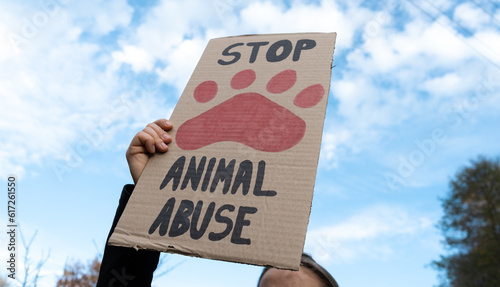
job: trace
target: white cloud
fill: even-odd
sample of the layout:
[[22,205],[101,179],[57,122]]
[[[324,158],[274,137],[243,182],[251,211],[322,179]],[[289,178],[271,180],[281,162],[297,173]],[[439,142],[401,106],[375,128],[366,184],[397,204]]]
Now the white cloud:
[[319,5],[299,3],[298,1],[288,9],[280,5],[269,2],[255,2],[250,4],[241,11],[241,27],[245,30],[255,33],[264,33],[315,32],[338,32],[337,48],[347,48],[352,46],[354,39],[354,33],[366,20],[374,17],[374,13],[367,9],[360,7],[357,1],[348,2],[345,10],[333,1],[321,1]]
[[172,51],[177,48],[188,38],[194,38],[203,37],[203,28],[209,28],[218,22],[214,8],[209,1],[203,1],[197,0],[180,2],[163,0],[148,13],[144,21],[130,38],[129,42],[147,51],[156,59],[166,61]]
[[476,30],[481,28],[488,24],[490,20],[490,16],[478,6],[474,4],[470,3],[462,3],[455,8],[454,12],[454,16],[453,18],[465,27],[472,30]]
[[[9,30],[7,26],[2,23],[0,23],[0,35],[2,35],[2,41],[0,41],[0,63],[7,59],[15,56],[15,51],[12,47],[11,42],[13,35],[10,33],[14,33],[13,32]],[[6,19],[3,17],[9,17],[9,15],[8,14],[4,12],[0,12],[0,17],[2,17],[2,19]]]
[[136,73],[144,71],[148,71],[152,69],[154,65],[154,59],[144,49],[133,46],[127,45],[123,45],[123,51],[112,52],[112,57],[118,64],[122,63],[126,63],[131,65],[133,69]]
[[341,156],[341,151],[340,147],[341,147],[352,141],[351,136],[352,136],[349,130],[341,128],[337,128],[331,130],[323,135],[322,147],[321,153],[326,159],[330,161],[334,168],[336,166],[338,161]]
[[453,73],[448,73],[440,77],[432,78],[425,81],[422,85],[423,90],[436,95],[440,94],[448,96],[452,96],[460,93],[464,90],[464,86],[470,86],[470,84],[463,80],[471,78],[460,77],[457,73],[451,72]]
[[162,79],[171,85],[177,87],[178,92],[182,92],[196,66],[198,59],[201,57],[206,41],[201,39],[184,40],[179,46],[168,55],[167,61],[169,64],[163,69],[159,69],[158,73]]
[[491,63],[497,66],[497,68],[500,67],[500,53],[496,47],[499,47],[500,43],[500,34],[498,31],[490,30],[481,30],[483,31],[478,31],[475,35],[470,41],[471,48],[476,52],[476,55],[486,61],[486,65]]
[[[440,107],[454,105],[461,97],[473,95],[481,76],[491,63],[500,63],[500,54],[492,48],[500,45],[500,34],[497,30],[487,29],[479,29],[472,37],[464,37],[454,31],[453,26],[446,17],[442,15],[432,22],[424,14],[415,12],[413,8],[409,10],[413,13],[398,30],[390,21],[380,22],[379,15],[370,21],[381,24],[376,34],[363,34],[364,40],[346,54],[347,61],[339,76],[337,70],[333,70],[335,80],[332,84],[332,94],[337,102],[335,112],[329,112],[333,117],[327,118],[322,154],[323,162],[335,167],[341,160],[362,152],[364,156],[379,155],[376,148],[387,148],[380,144],[389,129],[409,125],[417,127],[433,124],[437,126],[443,126],[443,114],[436,112]],[[378,159],[382,165],[387,164],[388,157]]]
[[133,13],[133,8],[129,6],[126,0],[118,0],[108,1],[92,0],[90,1],[70,1],[66,6],[73,16],[76,23],[87,31],[100,35],[105,35],[112,31],[113,31],[120,27],[126,27],[131,21]]
[[464,61],[474,56],[469,47],[465,44],[461,38],[448,28],[445,17],[440,17],[436,21],[431,23],[418,19],[406,24],[404,31],[396,31],[389,29],[387,33],[383,33],[378,37],[366,40],[362,46],[362,50],[368,57],[363,59],[366,61],[362,67],[366,71],[374,74],[387,72],[407,66],[411,66],[417,68],[431,69],[438,66],[455,67]]
[[[0,50],[10,51],[9,57],[0,57],[0,80],[2,104],[0,108],[0,131],[4,136],[0,141],[2,148],[0,174],[15,172],[22,176],[26,171],[26,167],[32,164],[44,164],[48,169],[54,161],[68,159],[71,153],[86,153],[89,147],[93,150],[105,148],[107,141],[130,121],[137,120],[141,115],[136,116],[117,113],[115,109],[121,108],[119,97],[129,92],[130,83],[121,81],[119,74],[110,70],[113,62],[109,52],[98,45],[80,41],[82,30],[80,17],[91,12],[93,8],[70,2],[65,6],[59,5],[46,24],[35,29],[31,37],[26,37],[19,19],[30,18],[44,9],[39,7],[34,7],[29,11],[19,9],[14,5],[2,5],[1,13],[7,21],[0,24],[0,29],[7,30],[26,39],[19,47],[17,53],[11,45],[7,46],[2,42]],[[100,5],[98,15],[111,14],[109,22],[95,24],[96,32],[105,33],[129,22],[123,14],[131,15],[130,7],[123,0]],[[101,138],[93,143],[89,143],[86,134],[94,132],[99,129],[104,121],[109,125]],[[159,109],[158,105],[149,104],[153,107],[148,112],[153,113]],[[144,97],[139,101],[152,103],[153,98]],[[78,151],[84,142],[88,143],[85,152]]]
[[326,263],[331,262],[338,263],[349,262],[364,258],[388,259],[401,250],[395,250],[399,244],[404,245],[415,238],[419,238],[423,232],[430,230],[433,224],[433,220],[425,216],[418,216],[407,210],[398,206],[380,205],[364,210],[340,223],[311,230],[307,233],[306,242],[306,250],[310,250],[313,256],[319,260]]
[[[143,23],[132,32],[129,38],[121,41],[122,49],[133,46],[135,50],[140,52],[145,61],[122,60],[121,54],[116,54],[118,61],[130,63],[135,70],[150,70],[154,67],[150,64],[158,61],[163,64],[163,67],[155,69],[158,73],[162,82],[173,85],[181,92],[188,80],[208,40],[202,30],[221,24],[212,2],[199,0],[179,2],[180,1],[162,1],[148,13]],[[132,51],[126,52],[122,55],[127,58]]]
[[[337,47],[349,47],[353,45],[355,31],[364,23],[365,19],[373,17],[370,10],[357,6],[357,2],[348,2],[346,9],[342,9],[330,1],[322,1],[319,5],[313,4],[305,4],[298,1],[288,9],[279,3],[264,1],[251,1],[244,3],[229,2],[225,3],[195,0],[182,2],[163,0],[146,16],[144,21],[130,37],[121,43],[123,49],[132,46],[144,53],[148,58],[163,63],[165,67],[156,69],[164,82],[176,86],[178,90],[182,91],[190,76],[209,38],[217,37],[261,33],[314,32],[326,32],[339,31]],[[132,63],[128,61],[136,70],[145,69],[150,65],[142,65],[137,62]],[[123,63],[122,54],[116,54],[118,60]]]

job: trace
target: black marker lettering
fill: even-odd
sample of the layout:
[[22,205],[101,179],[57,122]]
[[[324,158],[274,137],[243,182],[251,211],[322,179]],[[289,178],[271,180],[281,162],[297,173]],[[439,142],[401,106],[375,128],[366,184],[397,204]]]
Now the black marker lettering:
[[234,228],[231,238],[231,243],[236,244],[250,245],[252,241],[248,238],[241,238],[241,236],[242,230],[244,226],[249,226],[250,224],[250,220],[245,220],[245,215],[248,214],[254,214],[257,212],[257,208],[253,207],[249,207],[241,206],[239,209]]
[[219,182],[219,181],[224,182],[223,193],[223,195],[227,193],[231,184],[233,174],[234,170],[235,161],[234,159],[229,162],[227,166],[225,166],[225,160],[224,158],[220,159],[220,160],[210,188],[210,192],[214,192]]
[[175,237],[179,236],[183,234],[189,230],[190,224],[189,216],[193,213],[194,205],[192,201],[188,200],[182,200],[174,218],[171,225],[169,233],[168,232],[169,237]]
[[216,158],[211,158],[207,167],[207,170],[205,174],[204,180],[202,184],[201,191],[206,191],[208,187],[209,182],[211,177],[213,168],[216,162]]
[[236,62],[240,59],[241,55],[241,53],[237,52],[233,52],[231,53],[229,52],[232,48],[244,45],[244,43],[237,43],[227,47],[222,53],[223,56],[233,56],[234,58],[230,61],[225,61],[221,59],[218,60],[218,64],[223,65],[228,65],[232,64]]
[[191,181],[191,187],[193,191],[196,191],[202,176],[205,166],[206,161],[206,157],[204,155],[202,158],[197,168],[196,165],[196,158],[194,155],[191,159],[185,176],[183,182],[181,186],[181,190],[184,190],[187,186],[189,181]]
[[314,40],[306,39],[300,39],[302,40],[298,40],[294,51],[293,57],[293,61],[297,61],[300,59],[300,55],[302,50],[308,50],[313,48],[316,46],[316,42]]
[[226,204],[226,205],[221,206],[216,213],[215,218],[215,220],[219,223],[225,223],[227,226],[225,230],[223,232],[219,233],[215,233],[213,232],[209,233],[209,240],[212,241],[217,241],[221,240],[227,236],[231,231],[233,226],[233,223],[231,219],[227,217],[221,215],[222,211],[226,210],[226,209],[232,212],[236,209],[233,205]]
[[[292,50],[292,43],[288,40],[280,40],[271,45],[268,50],[266,54],[266,58],[268,62],[278,62],[283,60],[287,58],[290,54]],[[277,53],[280,48],[284,48],[279,56]]]
[[196,240],[202,237],[206,231],[211,219],[214,212],[215,206],[215,202],[211,202],[208,207],[204,217],[201,225],[199,229],[197,229],[198,221],[200,217],[202,208],[203,206],[203,201],[199,201],[196,206],[192,217],[191,226],[190,232],[191,238]]
[[159,232],[159,236],[164,236],[167,232],[170,220],[173,210],[175,203],[175,198],[173,197],[167,201],[157,217],[150,227],[149,231],[148,232],[150,235],[154,233],[158,227],[159,226],[160,227]]
[[251,43],[247,43],[247,46],[253,47],[252,50],[251,55],[249,61],[249,63],[254,63],[257,57],[258,53],[260,47],[269,44],[269,42],[249,42]]
[[238,189],[240,185],[243,185],[242,190],[242,194],[245,195],[247,194],[250,188],[250,182],[251,184],[253,166],[252,162],[249,160],[244,160],[246,161],[241,162],[238,170],[231,190],[231,194],[235,194]]
[[253,194],[256,196],[267,196],[271,197],[277,195],[276,191],[270,190],[262,190],[263,180],[264,182],[265,167],[266,163],[262,159],[259,163],[258,167],[257,176],[254,188]]
[[173,178],[173,182],[172,189],[174,192],[177,188],[179,184],[182,174],[185,162],[185,157],[181,156],[171,167],[167,174],[166,175],[160,186],[160,190],[163,189]]

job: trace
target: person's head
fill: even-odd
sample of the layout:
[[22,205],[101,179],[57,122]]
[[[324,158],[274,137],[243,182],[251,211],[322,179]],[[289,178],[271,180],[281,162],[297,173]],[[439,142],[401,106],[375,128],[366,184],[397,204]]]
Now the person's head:
[[300,267],[299,271],[295,271],[283,270],[267,267],[263,271],[259,279],[257,287],[338,287],[337,283],[330,273],[317,263],[312,257],[304,253],[302,255]]

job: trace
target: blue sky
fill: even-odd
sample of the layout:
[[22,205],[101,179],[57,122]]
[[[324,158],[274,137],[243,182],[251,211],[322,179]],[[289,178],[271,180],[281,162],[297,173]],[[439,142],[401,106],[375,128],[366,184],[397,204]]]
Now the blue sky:
[[[19,176],[18,217],[25,238],[39,231],[31,251],[34,260],[50,251],[50,257],[43,269],[39,286],[52,286],[67,262],[89,260],[102,251],[122,187],[131,181],[124,155],[131,138],[150,121],[169,116],[209,39],[216,37],[261,33],[316,32],[338,32],[332,80],[315,191],[305,249],[326,267],[343,287],[356,286],[416,287],[437,285],[439,277],[428,264],[445,252],[436,224],[442,214],[439,198],[447,195],[449,178],[478,155],[495,156],[500,154],[498,126],[500,122],[500,1],[407,0],[384,3],[377,1],[242,1],[238,0],[134,1],[119,0],[101,1],[53,1],[4,2],[0,4],[0,87],[0,181],[5,185],[8,173]],[[255,286],[261,267],[169,255],[167,267],[177,265],[174,270],[154,282],[157,286],[229,286]],[[2,258],[8,255],[3,245],[0,252]],[[7,233],[1,232],[0,241],[5,242]],[[0,209],[5,216],[5,203]]]

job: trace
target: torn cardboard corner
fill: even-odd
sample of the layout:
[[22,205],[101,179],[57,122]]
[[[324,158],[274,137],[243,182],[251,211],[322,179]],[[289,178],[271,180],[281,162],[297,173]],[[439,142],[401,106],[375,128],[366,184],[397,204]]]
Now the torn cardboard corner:
[[110,239],[110,244],[184,254],[213,259],[298,270],[310,212],[331,75],[331,67],[336,33],[302,33],[296,34],[255,35],[213,39],[208,44],[170,119],[175,126],[169,133],[173,139],[166,154],[156,154],[149,161]]

